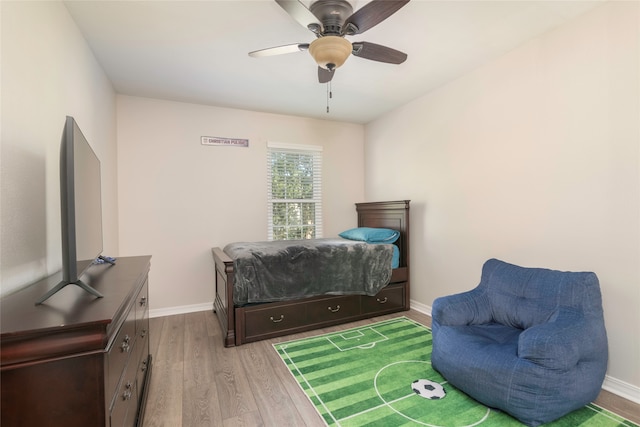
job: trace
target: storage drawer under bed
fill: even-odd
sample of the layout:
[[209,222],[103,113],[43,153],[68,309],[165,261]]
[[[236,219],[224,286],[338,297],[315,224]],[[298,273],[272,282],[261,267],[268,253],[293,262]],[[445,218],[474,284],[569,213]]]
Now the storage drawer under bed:
[[400,283],[387,286],[383,289],[375,296],[361,296],[361,306],[362,313],[372,313],[381,314],[398,311],[402,309],[406,300],[404,284]]
[[306,302],[295,301],[278,303],[277,305],[270,304],[263,306],[259,305],[239,308],[236,309],[236,333],[240,338],[242,342],[249,342],[290,333],[300,332],[342,322],[350,318],[354,318],[360,315],[360,295],[349,295],[347,296],[325,296],[310,298]]
[[384,288],[375,296],[348,295],[342,296],[321,296],[309,298],[302,301],[298,300],[241,307],[235,309],[235,320],[236,344],[250,342],[319,328],[378,315],[386,314],[403,310],[406,302],[405,283],[394,283]]
[[[306,312],[299,304],[284,304],[276,307],[267,307],[255,306],[238,309],[236,309],[236,326],[237,332],[243,331],[245,338],[250,339],[254,337],[276,332],[286,331],[300,326],[306,322]],[[244,325],[237,325],[240,319]]]
[[330,299],[323,299],[306,304],[307,318],[307,323],[318,324],[351,317],[359,314],[359,296],[349,295],[351,296],[337,296]]

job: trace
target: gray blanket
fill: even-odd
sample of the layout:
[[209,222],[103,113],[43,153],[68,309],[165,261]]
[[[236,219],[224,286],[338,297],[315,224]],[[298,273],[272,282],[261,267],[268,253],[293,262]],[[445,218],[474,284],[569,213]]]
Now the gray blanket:
[[375,295],[391,280],[393,244],[371,244],[339,238],[325,238],[323,239],[233,243],[224,247],[224,252],[234,260],[234,305],[240,306],[252,303],[282,301],[327,294],[337,295],[348,294]]

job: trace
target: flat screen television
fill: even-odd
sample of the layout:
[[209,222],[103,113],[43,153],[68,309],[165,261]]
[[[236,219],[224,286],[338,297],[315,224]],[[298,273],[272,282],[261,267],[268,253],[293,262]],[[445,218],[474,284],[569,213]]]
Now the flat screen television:
[[70,284],[76,285],[97,297],[103,297],[98,291],[81,280],[82,275],[99,259],[112,263],[112,260],[101,256],[103,247],[100,161],[84,136],[73,117],[66,116],[60,147],[60,179],[62,262],[62,281],[40,298],[35,304],[40,304],[64,287]]

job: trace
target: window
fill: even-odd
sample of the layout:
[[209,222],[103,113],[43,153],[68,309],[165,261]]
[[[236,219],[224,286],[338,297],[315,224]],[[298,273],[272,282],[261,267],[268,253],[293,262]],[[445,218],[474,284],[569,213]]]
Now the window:
[[309,239],[322,237],[321,180],[322,147],[316,146],[284,144],[269,142],[267,146],[268,150],[268,236],[269,240],[286,240]]

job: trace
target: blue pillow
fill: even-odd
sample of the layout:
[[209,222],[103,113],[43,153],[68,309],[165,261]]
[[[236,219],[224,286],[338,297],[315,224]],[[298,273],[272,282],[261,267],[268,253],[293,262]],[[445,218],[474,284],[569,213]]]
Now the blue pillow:
[[351,240],[363,241],[369,243],[393,243],[400,237],[400,232],[395,230],[383,228],[358,227],[358,228],[349,229],[339,234],[340,237]]

